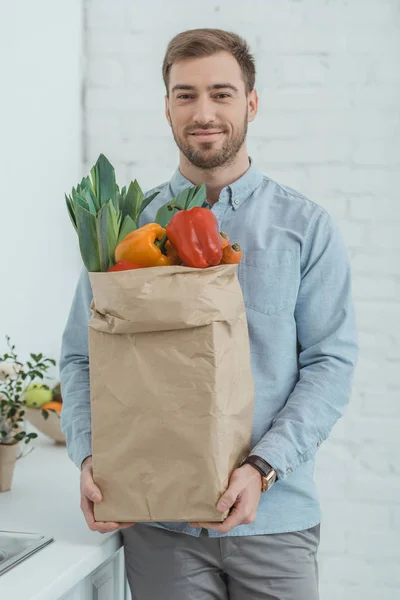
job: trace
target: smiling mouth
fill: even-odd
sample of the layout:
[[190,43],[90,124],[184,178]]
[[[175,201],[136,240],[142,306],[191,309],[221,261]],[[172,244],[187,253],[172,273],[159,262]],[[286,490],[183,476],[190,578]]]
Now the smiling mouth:
[[208,132],[210,133],[204,132],[200,132],[202,133],[192,133],[191,135],[197,139],[195,140],[202,141],[210,141],[215,139],[219,137],[218,136],[222,135],[223,132]]

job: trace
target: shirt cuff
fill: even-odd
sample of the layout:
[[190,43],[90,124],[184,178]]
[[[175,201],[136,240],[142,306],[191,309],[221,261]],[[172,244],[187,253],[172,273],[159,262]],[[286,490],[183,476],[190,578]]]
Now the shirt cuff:
[[81,434],[79,437],[75,438],[72,442],[68,444],[67,449],[68,455],[78,468],[81,471],[81,466],[84,459],[92,455],[91,435],[87,434]]

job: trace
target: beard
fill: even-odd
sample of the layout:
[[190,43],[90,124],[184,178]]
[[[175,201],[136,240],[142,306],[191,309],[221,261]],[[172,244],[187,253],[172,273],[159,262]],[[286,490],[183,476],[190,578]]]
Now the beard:
[[[176,143],[178,147],[191,164],[198,168],[206,170],[213,169],[223,166],[227,166],[233,162],[240,149],[245,141],[248,127],[247,112],[242,125],[232,139],[224,141],[221,147],[213,149],[214,142],[203,142],[200,149],[191,144],[186,137],[184,138],[179,136],[172,125],[172,132]],[[189,141],[191,135],[189,133]]]

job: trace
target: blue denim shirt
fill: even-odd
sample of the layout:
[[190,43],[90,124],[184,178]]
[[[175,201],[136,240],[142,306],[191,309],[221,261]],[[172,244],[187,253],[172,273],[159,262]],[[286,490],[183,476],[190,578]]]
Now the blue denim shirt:
[[[290,188],[280,185],[261,173],[250,158],[250,167],[239,179],[222,189],[218,201],[212,208],[222,231],[243,247],[243,257],[237,271],[244,297],[249,331],[252,369],[255,387],[255,405],[252,434],[251,453],[262,457],[277,470],[278,480],[267,493],[262,494],[255,521],[235,528],[225,535],[209,529],[210,537],[274,533],[306,529],[320,523],[321,515],[313,474],[318,447],[328,437],[333,426],[343,414],[349,399],[354,368],[358,357],[357,333],[351,291],[351,276],[348,256],[340,233],[325,209]],[[60,377],[63,397],[62,428],[66,435],[68,454],[79,468],[85,456],[91,455],[91,435],[88,342],[88,326],[92,293],[87,271],[83,267],[63,335],[60,362]],[[171,180],[146,193],[160,192],[141,215],[140,225],[153,221],[159,207],[192,184],[177,169]],[[153,525],[197,536],[201,533],[186,523],[153,523]]]

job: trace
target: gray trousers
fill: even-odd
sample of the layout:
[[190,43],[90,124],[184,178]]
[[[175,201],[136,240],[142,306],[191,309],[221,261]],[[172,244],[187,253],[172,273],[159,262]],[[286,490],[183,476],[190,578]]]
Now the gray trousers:
[[320,525],[302,531],[278,534],[213,538],[208,537],[207,530],[202,530],[200,538],[143,524],[136,524],[131,527],[121,530],[124,546],[127,576],[133,600],[311,600],[318,600],[318,574],[317,553],[320,536]]

